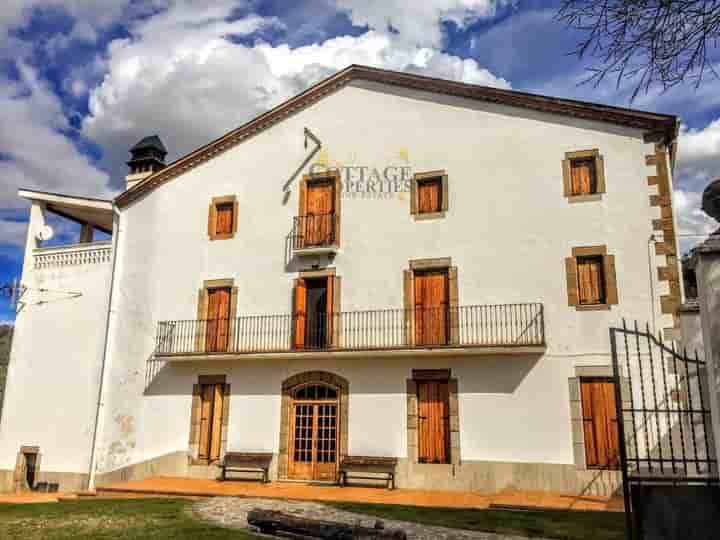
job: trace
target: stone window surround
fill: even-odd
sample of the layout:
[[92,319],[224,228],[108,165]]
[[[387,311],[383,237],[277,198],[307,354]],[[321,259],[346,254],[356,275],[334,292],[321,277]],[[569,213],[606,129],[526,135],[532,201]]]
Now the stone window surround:
[[415,339],[414,322],[414,277],[415,271],[432,270],[448,270],[448,301],[450,325],[450,344],[459,343],[459,316],[457,308],[459,304],[458,267],[452,265],[451,257],[438,258],[414,259],[409,261],[408,265],[409,269],[403,270],[403,293],[405,322],[408,334],[406,338],[408,344],[414,344]]
[[[410,204],[410,213],[416,221],[436,219],[445,217],[449,207],[449,194],[448,175],[445,170],[437,170],[433,171],[415,173],[411,181]],[[440,178],[442,187],[441,200],[441,209],[439,212],[425,213],[420,213],[418,210],[419,205],[418,196],[418,183],[424,179]]]
[[[212,289],[221,288],[231,288],[230,311],[230,320],[237,319],[238,288],[234,284],[234,278],[224,278],[218,279],[205,280],[198,292],[197,321],[203,321],[207,320],[208,314],[208,291]],[[200,352],[204,351],[205,344],[204,333],[197,331],[195,338],[195,351]],[[233,343],[233,338],[234,324],[229,324],[228,337],[228,343]]]
[[329,180],[334,183],[334,199],[335,227],[334,246],[339,247],[341,239],[341,218],[342,184],[339,170],[335,169],[331,169],[326,171],[307,174],[302,177],[299,184],[298,209],[298,216],[305,215],[307,191],[308,184],[316,181]]
[[15,492],[25,491],[30,488],[26,483],[26,454],[35,454],[35,477],[37,482],[39,476],[41,459],[42,455],[38,446],[26,445],[22,445],[16,457],[16,464],[13,476],[13,488]]
[[451,369],[430,370],[424,369],[417,370],[413,369],[411,376],[406,382],[407,420],[407,460],[415,466],[437,466],[442,464],[427,464],[418,462],[418,407],[417,382],[425,380],[447,380],[449,392],[449,419],[448,423],[450,432],[450,463],[445,465],[457,466],[461,462],[459,420],[459,390],[458,379],[451,376]]
[[[598,149],[565,152],[565,157],[562,161],[563,181],[563,193],[569,202],[588,202],[600,200],[606,191],[604,158],[600,153]],[[587,158],[594,158],[595,162],[596,182],[596,192],[591,194],[574,195],[572,192],[571,167],[572,160],[577,159],[585,159]]]
[[[614,255],[609,255],[606,244],[605,245],[589,246],[573,247],[571,251],[571,257],[566,258],[566,277],[568,296],[568,305],[574,307],[578,311],[587,311],[610,310],[612,305],[617,305],[619,302],[619,297]],[[605,283],[605,303],[601,304],[580,304],[577,299],[579,286],[577,272],[577,257],[595,256],[602,257]],[[574,271],[570,271],[570,265],[573,265]],[[574,295],[575,301],[570,298]]]
[[[599,470],[595,468],[588,469],[586,461],[581,390],[581,379],[606,378],[613,381],[613,369],[611,365],[589,365],[574,367],[575,376],[568,379],[571,429],[574,463],[578,470]],[[623,402],[622,408],[630,408],[629,395],[629,381],[623,377],[621,390]],[[625,432],[630,433],[631,423],[626,421]]]
[[[237,231],[239,216],[239,204],[235,195],[226,195],[228,196],[213,197],[209,206],[208,217],[208,236],[211,241],[229,239],[234,237]],[[217,206],[225,203],[233,203],[233,220],[231,233],[224,233],[220,234],[216,233]]]
[[282,383],[280,431],[279,436],[278,479],[286,479],[288,474],[290,439],[291,435],[289,431],[292,399],[295,387],[316,383],[331,385],[338,390],[338,401],[340,409],[338,416],[339,423],[337,463],[339,464],[348,451],[349,417],[349,382],[344,378],[334,373],[316,370],[303,372],[291,376]]
[[189,434],[188,465],[208,465],[214,463],[205,459],[199,459],[200,427],[200,417],[202,385],[219,384],[223,384],[223,399],[222,422],[221,441],[219,461],[223,460],[227,447],[227,441],[229,421],[229,404],[231,392],[231,388],[230,384],[226,382],[226,375],[199,375],[197,383],[193,385],[190,426]]

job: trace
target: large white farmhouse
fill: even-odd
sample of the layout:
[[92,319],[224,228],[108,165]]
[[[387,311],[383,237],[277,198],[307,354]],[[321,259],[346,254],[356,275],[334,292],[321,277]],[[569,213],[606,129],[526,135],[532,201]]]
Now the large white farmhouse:
[[[32,202],[17,319],[0,434],[0,488],[25,489],[42,480],[70,490],[152,475],[214,477],[226,452],[272,453],[271,480],[336,481],[338,463],[348,456],[397,457],[397,486],[492,491],[507,487],[605,494],[618,488],[617,429],[607,329],[625,319],[642,321],[674,338],[681,295],[671,194],[678,121],[677,117],[490,88],[353,65],[255,119],[166,166],[161,139],[149,136],[133,148],[126,190],[112,202],[24,190],[19,195]],[[49,212],[83,223],[79,244],[43,247]],[[111,241],[93,242],[94,228],[111,233]]]

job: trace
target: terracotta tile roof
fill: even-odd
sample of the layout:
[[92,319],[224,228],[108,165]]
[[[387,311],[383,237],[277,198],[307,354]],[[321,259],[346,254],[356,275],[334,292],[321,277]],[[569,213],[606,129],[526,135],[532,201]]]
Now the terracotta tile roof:
[[660,114],[592,103],[488,87],[418,75],[357,65],[351,65],[254,119],[180,158],[119,195],[116,199],[118,206],[123,207],[138,199],[158,186],[236,145],[290,115],[355,80],[363,80],[397,86],[405,88],[461,97],[533,110],[570,116],[641,129],[648,134],[669,144],[675,140],[680,120],[674,115]]

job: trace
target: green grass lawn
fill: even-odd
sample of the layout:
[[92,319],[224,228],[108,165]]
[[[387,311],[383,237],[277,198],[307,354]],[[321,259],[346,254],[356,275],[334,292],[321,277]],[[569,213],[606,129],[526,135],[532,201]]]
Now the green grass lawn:
[[621,540],[625,538],[624,529],[624,514],[615,512],[565,511],[517,511],[429,508],[376,504],[344,503],[331,503],[337,508],[348,511],[372,515],[381,518],[414,522],[429,525],[532,537],[543,537],[567,540]]
[[193,517],[190,511],[192,501],[179,499],[129,499],[85,500],[56,503],[20,504],[0,504],[0,538],[4,540],[16,539],[29,540],[46,540],[85,539],[89,540],[112,539],[146,539],[150,540],[169,539],[192,540],[202,539],[221,540],[252,540],[260,537],[240,531],[217,527]]

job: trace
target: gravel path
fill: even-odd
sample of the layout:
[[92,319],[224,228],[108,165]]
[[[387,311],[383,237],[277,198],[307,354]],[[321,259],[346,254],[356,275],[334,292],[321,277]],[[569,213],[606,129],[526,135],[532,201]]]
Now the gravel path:
[[[247,513],[254,509],[277,510],[311,519],[318,519],[368,527],[372,528],[378,519],[377,517],[344,511],[319,503],[270,499],[229,497],[215,497],[196,502],[193,506],[193,510],[204,519],[228,527],[249,530],[253,529],[247,524]],[[430,526],[407,522],[390,520],[382,520],[386,528],[400,528],[406,532],[409,540],[522,540],[524,537]],[[537,537],[535,540],[544,540]]]

